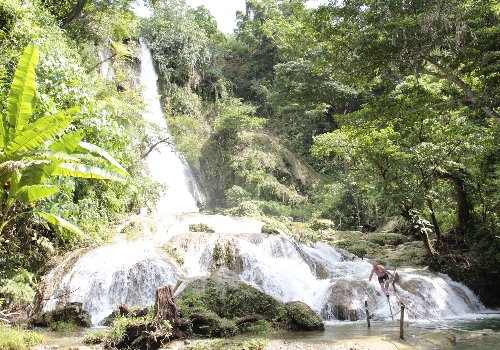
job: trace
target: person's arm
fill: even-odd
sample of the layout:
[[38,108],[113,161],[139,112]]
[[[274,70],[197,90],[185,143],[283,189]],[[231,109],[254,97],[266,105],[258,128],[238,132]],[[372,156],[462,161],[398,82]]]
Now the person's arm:
[[369,280],[370,282],[373,275],[374,271],[372,268],[372,270],[369,277]]

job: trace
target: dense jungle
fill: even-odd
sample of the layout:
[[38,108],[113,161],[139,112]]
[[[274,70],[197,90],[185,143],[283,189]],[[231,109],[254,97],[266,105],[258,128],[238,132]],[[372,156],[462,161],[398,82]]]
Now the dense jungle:
[[[470,287],[487,307],[500,307],[500,128],[499,3],[492,0],[330,0],[317,7],[307,6],[308,0],[245,0],[245,10],[237,13],[234,33],[221,33],[212,14],[203,6],[192,8],[182,0],[151,0],[152,17],[140,18],[133,11],[135,0],[0,0],[0,176],[2,183],[0,223],[0,338],[14,337],[8,324],[16,317],[25,317],[33,306],[40,277],[50,259],[83,247],[96,247],[113,239],[114,227],[143,208],[153,209],[164,188],[150,178],[144,160],[157,145],[168,143],[189,163],[208,195],[200,211],[264,220],[269,230],[277,229],[305,241],[327,241],[359,257],[375,257],[403,265],[410,259],[387,256],[383,247],[418,241],[419,255],[409,250],[411,263],[444,273]],[[139,37],[150,47],[158,76],[162,105],[170,135],[141,118],[144,103],[139,79]],[[36,343],[36,336],[26,336],[20,343]]]

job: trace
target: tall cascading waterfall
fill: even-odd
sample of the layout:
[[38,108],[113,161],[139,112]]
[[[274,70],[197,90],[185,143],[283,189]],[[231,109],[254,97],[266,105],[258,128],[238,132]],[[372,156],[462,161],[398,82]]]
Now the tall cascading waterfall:
[[[230,247],[233,263],[230,267],[241,279],[283,302],[299,300],[308,304],[326,321],[340,319],[364,319],[364,301],[368,300],[371,312],[379,319],[390,319],[391,310],[375,278],[368,282],[371,266],[367,261],[344,254],[324,243],[316,243],[310,246],[299,242],[286,235],[270,235],[261,233],[263,222],[251,219],[199,214],[196,202],[204,200],[186,163],[178,157],[168,144],[150,153],[148,161],[153,179],[166,184],[168,188],[152,217],[155,221],[155,229],[146,237],[130,242],[122,240],[85,252],[75,252],[45,277],[44,311],[53,309],[58,302],[78,301],[92,316],[92,323],[97,324],[121,304],[132,306],[149,306],[155,302],[155,290],[164,285],[175,285],[180,280],[185,281],[180,288],[194,278],[211,274],[217,267],[214,257],[215,247]],[[448,276],[409,269],[398,269],[400,277],[396,293],[392,292],[391,303],[404,302],[410,309],[418,310],[421,316],[410,313],[409,318],[427,317],[434,318],[456,317],[481,312],[484,308],[476,296],[465,286],[451,280]],[[145,119],[166,128],[158,97],[157,78],[149,50],[141,40],[141,81],[144,86],[144,96],[147,107],[144,114]],[[201,224],[209,225],[216,233],[189,232],[189,224]],[[173,248],[177,252],[175,258],[169,255]]]

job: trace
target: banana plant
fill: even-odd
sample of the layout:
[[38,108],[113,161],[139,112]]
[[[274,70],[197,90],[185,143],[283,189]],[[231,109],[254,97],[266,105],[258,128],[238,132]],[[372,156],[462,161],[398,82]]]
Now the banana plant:
[[35,214],[53,225],[61,227],[79,235],[86,236],[77,226],[53,214],[36,210],[36,202],[59,192],[59,187],[47,184],[47,179],[52,176],[64,176],[124,181],[128,173],[109,153],[95,145],[83,141],[85,133],[72,125],[80,108],[74,108],[34,120],[32,115],[35,101],[36,87],[36,69],[39,59],[39,51],[31,45],[25,49],[17,68],[12,83],[5,112],[1,111],[0,134],[0,179],[3,189],[3,195],[1,199],[0,226],[0,238],[4,235],[7,226],[21,215]]

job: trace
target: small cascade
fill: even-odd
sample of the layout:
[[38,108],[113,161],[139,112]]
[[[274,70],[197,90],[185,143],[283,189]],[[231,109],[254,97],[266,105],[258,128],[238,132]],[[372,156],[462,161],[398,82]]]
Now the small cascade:
[[[185,217],[171,218],[170,226],[150,238],[129,242],[118,242],[98,248],[81,256],[67,273],[60,267],[50,278],[59,283],[58,291],[52,294],[44,309],[48,310],[53,308],[63,292],[67,292],[69,296],[66,301],[80,301],[92,316],[92,321],[96,324],[120,304],[145,306],[154,304],[154,291],[165,284],[174,285],[180,280],[185,281],[210,274],[220,267],[230,268],[244,281],[283,302],[297,300],[307,303],[326,321],[341,320],[357,320],[366,318],[363,301],[368,300],[371,313],[379,320],[390,319],[390,312],[387,300],[375,278],[368,282],[372,265],[363,259],[348,257],[327,244],[319,242],[310,247],[284,235],[268,235],[260,232],[262,223],[256,220],[226,217],[218,215],[191,214]],[[437,319],[462,316],[482,312],[484,308],[476,296],[465,286],[452,280],[447,276],[414,269],[402,269],[398,271],[400,278],[395,291],[391,288],[391,302],[394,306],[401,302],[425,317]],[[189,226],[193,224],[220,223],[214,233],[200,232],[189,232]],[[409,319],[417,319],[421,316],[409,313]],[[228,228],[234,228],[237,232],[229,232]]]
[[159,254],[151,244],[146,244],[142,241],[134,242],[121,242],[100,247],[82,256],[61,280],[57,292],[52,295],[43,310],[49,310],[54,308],[59,300],[61,294],[66,294],[69,301],[78,301],[83,303],[83,308],[92,315],[92,322],[96,324],[110,314],[119,304],[143,306],[149,306],[155,297],[155,292],[159,287],[169,284],[174,284],[182,275],[174,263],[167,260]]
[[[299,300],[309,305],[325,320],[349,319],[356,320],[365,318],[364,301],[368,301],[372,311],[378,319],[390,318],[389,306],[376,279],[369,282],[368,277],[371,271],[371,264],[363,259],[346,257],[334,248],[322,242],[309,246],[296,242],[293,238],[282,235],[250,234],[225,234],[215,233],[198,240],[188,239],[183,235],[170,240],[171,244],[183,249],[187,257],[183,266],[184,271],[210,272],[214,262],[201,256],[214,256],[214,248],[219,240],[221,246],[232,245],[232,251],[238,255],[228,260],[237,261],[231,268],[240,275],[241,279],[283,302]],[[465,286],[452,280],[445,275],[410,269],[398,270],[400,281],[396,286],[396,292],[391,288],[391,302],[395,305],[402,302],[426,317],[436,318],[449,317],[476,313],[485,310],[478,298]],[[411,313],[409,318],[419,318]]]

